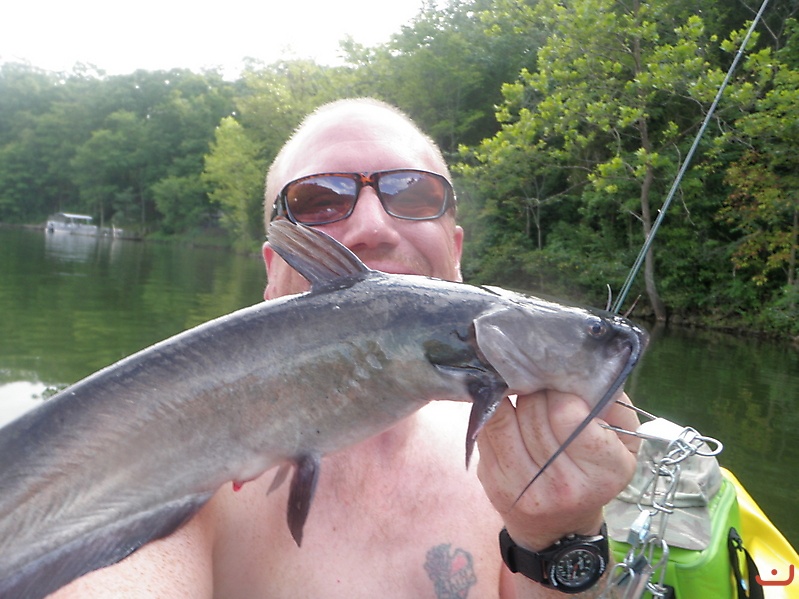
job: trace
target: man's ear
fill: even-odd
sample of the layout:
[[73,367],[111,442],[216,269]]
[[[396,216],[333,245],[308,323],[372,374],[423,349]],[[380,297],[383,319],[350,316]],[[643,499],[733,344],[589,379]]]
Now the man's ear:
[[273,289],[270,289],[270,283],[271,279],[269,275],[270,271],[272,270],[273,262],[277,256],[275,250],[270,246],[269,242],[265,242],[262,247],[262,254],[266,272],[267,284],[264,291],[264,300],[269,299]]
[[275,250],[271,246],[268,241],[263,243],[262,249],[262,253],[264,261],[267,274],[271,268],[272,262],[276,254]]
[[454,232],[454,241],[456,265],[455,266],[457,274],[457,281],[462,282],[463,280],[461,269],[461,264],[464,236],[464,231],[461,226],[457,225]]

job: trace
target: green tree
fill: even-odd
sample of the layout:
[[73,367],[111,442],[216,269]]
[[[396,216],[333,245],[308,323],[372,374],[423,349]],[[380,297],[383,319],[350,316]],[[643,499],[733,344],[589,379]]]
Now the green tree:
[[74,152],[75,145],[82,142],[88,134],[79,129],[85,121],[79,111],[73,109],[75,89],[60,82],[55,76],[24,65],[6,64],[0,67],[0,173],[0,220],[15,222],[41,222],[48,213],[68,203],[75,194],[70,178],[69,161]]
[[232,117],[225,117],[220,123],[210,152],[205,159],[205,169],[202,176],[205,183],[211,188],[210,197],[221,209],[221,224],[234,235],[237,246],[243,249],[253,249],[263,237],[263,179],[265,168],[263,161],[259,159],[259,148],[247,135],[242,126]]
[[[446,154],[454,155],[460,144],[473,144],[495,132],[497,127],[493,117],[493,106],[501,101],[500,88],[502,83],[515,77],[523,66],[532,65],[540,37],[532,21],[520,21],[515,13],[501,10],[495,0],[451,0],[447,2],[426,1],[416,17],[386,44],[372,48],[364,48],[349,41],[344,47],[348,62],[357,68],[354,74],[358,93],[379,97],[402,108],[436,141]],[[514,6],[525,4],[514,1]]]
[[749,276],[758,287],[777,294],[777,304],[783,304],[792,322],[796,321],[795,305],[799,299],[799,282],[797,278],[797,253],[799,249],[799,158],[796,149],[799,144],[799,124],[796,117],[796,107],[799,102],[799,72],[796,68],[795,42],[799,42],[799,26],[790,22],[791,40],[779,52],[768,56],[767,66],[774,71],[770,89],[757,103],[756,110],[737,120],[728,136],[744,147],[743,155],[726,169],[726,181],[732,188],[718,216],[738,235],[731,259],[736,270]]
[[146,180],[158,214],[160,226],[166,233],[183,232],[212,221],[213,208],[201,177],[204,166],[204,157],[208,152],[217,125],[222,118],[233,111],[233,89],[214,73],[199,75],[180,71],[171,75],[167,90],[145,119],[147,154]]
[[266,168],[304,116],[318,106],[348,94],[350,79],[349,69],[323,67],[307,60],[280,61],[268,66],[256,63],[249,64],[239,84],[234,116],[223,118],[215,132],[215,140],[205,158],[203,180],[209,190],[210,197],[221,210],[221,222],[234,236],[236,244],[243,249],[251,249],[259,245],[264,233],[263,190]]
[[236,118],[260,147],[262,156],[267,162],[271,160],[305,115],[324,103],[350,95],[349,74],[347,69],[324,67],[308,60],[279,61],[270,65],[250,64],[243,75],[236,104]]
[[212,216],[212,207],[202,181],[199,175],[191,176],[168,176],[157,181],[151,188],[156,208],[163,217],[161,223],[162,230],[169,234],[190,230],[210,221]]
[[[144,129],[140,120],[130,111],[118,111],[109,116],[104,128],[93,131],[90,138],[78,148],[71,164],[74,171],[74,178],[78,185],[82,208],[99,216],[101,226],[111,222],[114,204],[123,199],[142,202],[142,214],[144,209],[143,176],[146,159],[143,150]],[[122,208],[126,212],[133,212],[132,207],[128,206]]]
[[[553,0],[541,0],[535,10],[549,37],[539,53],[536,71],[522,71],[520,81],[503,86],[505,102],[497,113],[504,130],[493,140],[485,141],[475,154],[479,174],[488,176],[497,162],[518,165],[515,198],[527,212],[572,187],[580,198],[579,221],[584,228],[581,237],[592,244],[587,232],[598,233],[611,251],[624,249],[630,218],[641,224],[639,243],[649,234],[657,205],[653,198],[664,195],[724,74],[709,62],[706,51],[717,39],[705,31],[702,20],[695,15],[680,23],[674,21],[670,4],[638,1],[623,5],[607,0],[578,0],[567,5]],[[658,321],[667,319],[666,309],[657,287],[654,254],[650,251],[645,260],[644,281],[649,303]],[[566,176],[560,186],[531,185],[526,164],[532,163],[541,177],[559,168]],[[731,95],[739,105],[753,100],[752,91],[742,87]],[[549,190],[545,198],[536,194],[533,204],[528,202],[530,188]],[[690,194],[697,184],[689,174],[683,189]],[[561,235],[580,231],[580,227],[561,228]]]

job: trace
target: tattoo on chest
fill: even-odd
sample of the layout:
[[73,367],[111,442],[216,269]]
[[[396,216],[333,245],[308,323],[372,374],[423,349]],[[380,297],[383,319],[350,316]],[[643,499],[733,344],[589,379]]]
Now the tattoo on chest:
[[425,569],[429,577],[433,582],[437,599],[465,599],[471,587],[475,585],[477,581],[473,566],[472,554],[460,548],[452,550],[450,544],[441,544],[429,550],[426,556]]

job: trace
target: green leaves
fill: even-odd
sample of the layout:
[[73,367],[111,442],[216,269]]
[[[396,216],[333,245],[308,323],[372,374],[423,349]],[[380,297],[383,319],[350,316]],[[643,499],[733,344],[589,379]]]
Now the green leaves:
[[[547,34],[538,53],[536,68],[521,71],[518,81],[502,86],[504,100],[495,113],[502,130],[467,154],[477,165],[461,171],[487,195],[478,226],[520,229],[545,254],[552,253],[565,221],[600,235],[607,253],[591,248],[594,255],[625,251],[641,245],[710,105],[726,73],[717,61],[740,42],[743,33],[734,30],[731,41],[719,42],[720,35],[708,31],[702,16],[681,10],[678,2],[632,2],[624,5],[608,0],[576,0],[565,4],[556,0],[540,0],[532,10]],[[796,131],[786,119],[797,98],[780,85],[770,48],[748,53],[746,69],[735,75],[717,115],[717,126],[709,128],[700,147],[699,167],[688,171],[678,195],[684,214],[671,214],[668,227],[687,229],[660,234],[658,256],[647,256],[645,279],[650,308],[659,319],[666,316],[657,285],[656,261],[666,271],[670,296],[681,302],[689,295],[674,292],[679,270],[689,268],[687,260],[671,260],[669,255],[692,251],[705,231],[713,228],[712,217],[720,202],[704,197],[710,180],[701,165],[701,151],[706,147],[729,148],[729,140],[749,129],[749,144],[760,145],[770,138],[762,130]],[[771,251],[770,268],[785,255],[774,238],[767,242],[761,234],[757,239],[757,252]],[[762,123],[756,112],[732,126],[742,110],[767,110],[784,121]],[[729,208],[723,216],[737,235],[743,232],[735,209]],[[769,155],[773,164],[791,154],[779,143]],[[753,245],[741,245],[732,257],[755,254]],[[574,207],[570,215],[556,213],[554,201]],[[504,183],[487,186],[479,180],[501,177]],[[563,270],[548,273],[557,281],[564,275]],[[665,247],[668,237],[683,247]],[[481,242],[487,243],[491,236],[481,234]],[[746,190],[728,177],[727,182]],[[767,93],[756,107],[758,96]]]
[[211,188],[210,197],[222,210],[222,225],[231,232],[241,248],[251,247],[263,238],[263,230],[262,195],[265,166],[258,158],[258,146],[249,138],[241,125],[232,117],[225,117],[217,129],[210,153],[206,156],[203,180]]
[[[741,4],[682,0],[616,2],[612,0],[452,0],[425,3],[417,16],[386,43],[369,48],[342,41],[343,66],[327,67],[302,59],[265,65],[252,60],[239,81],[226,82],[215,72],[197,74],[179,70],[110,77],[86,69],[56,76],[20,64],[0,66],[0,221],[35,222],[55,210],[80,209],[124,227],[179,234],[193,227],[222,224],[246,250],[259,246],[263,233],[262,181],[268,164],[305,114],[321,104],[341,97],[376,96],[400,106],[443,148],[457,177],[460,218],[467,231],[465,273],[475,281],[535,286],[604,304],[605,284],[619,287],[669,188],[747,30],[748,9]],[[648,260],[645,281],[649,299],[638,310],[657,312],[659,295],[670,311],[691,316],[701,311],[722,319],[741,314],[779,314],[780,323],[790,318],[796,286],[796,210],[799,83],[799,27],[785,16],[789,8],[778,6],[767,13],[767,26],[751,41],[707,131]]]

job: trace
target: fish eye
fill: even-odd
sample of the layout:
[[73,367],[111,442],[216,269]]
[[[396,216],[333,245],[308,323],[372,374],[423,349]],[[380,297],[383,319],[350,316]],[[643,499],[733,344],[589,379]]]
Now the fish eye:
[[598,317],[587,320],[587,333],[592,337],[596,339],[601,339],[609,333],[610,329],[606,321]]

